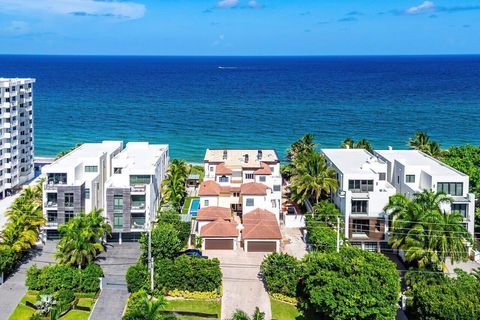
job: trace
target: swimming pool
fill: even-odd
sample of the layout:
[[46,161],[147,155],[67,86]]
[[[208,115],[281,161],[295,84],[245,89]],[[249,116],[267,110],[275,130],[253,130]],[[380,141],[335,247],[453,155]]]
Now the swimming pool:
[[192,199],[189,211],[189,213],[192,217],[196,217],[197,215],[200,203],[199,199]]

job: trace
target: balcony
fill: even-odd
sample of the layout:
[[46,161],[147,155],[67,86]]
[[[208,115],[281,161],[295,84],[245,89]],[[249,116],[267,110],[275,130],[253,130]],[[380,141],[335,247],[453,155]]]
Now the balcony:
[[369,238],[369,232],[367,231],[352,231],[351,236],[352,239],[364,240],[368,240]]
[[146,191],[146,186],[144,185],[134,185],[136,186],[131,186],[130,188],[131,192],[138,193],[145,193]]
[[131,208],[131,210],[140,211],[145,211],[145,201],[132,201]]
[[51,201],[47,200],[46,204],[45,202],[45,207],[48,208],[56,208],[58,205],[57,201]]
[[132,230],[145,230],[146,226],[145,221],[145,214],[132,214],[131,219],[131,226],[130,226]]

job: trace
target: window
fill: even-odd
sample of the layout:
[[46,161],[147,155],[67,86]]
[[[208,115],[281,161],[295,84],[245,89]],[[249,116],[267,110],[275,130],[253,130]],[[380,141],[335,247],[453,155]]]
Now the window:
[[73,207],[74,205],[74,194],[72,193],[65,193],[65,207]]
[[273,191],[276,192],[282,191],[281,190],[281,186],[279,185],[274,185],[273,187]]
[[468,209],[468,208],[467,204],[451,204],[451,211],[452,213],[456,212],[459,213],[465,218],[467,217]]
[[353,192],[359,193],[360,192],[369,192],[373,191],[373,180],[349,180],[349,190]]
[[266,182],[266,176],[260,176],[259,179],[260,182]]
[[58,222],[58,216],[57,211],[47,211],[47,219],[48,223],[53,224],[59,223]]
[[406,175],[406,183],[415,183],[415,175]]
[[74,212],[72,211],[65,211],[65,223],[66,223],[72,219],[74,218]]
[[123,229],[123,213],[114,213],[114,224],[113,228],[116,229]]
[[209,200],[204,200],[204,207],[208,207],[209,205]]
[[401,183],[400,182],[400,178],[401,177],[397,176],[397,184]]
[[67,174],[65,173],[49,173],[48,172],[47,177],[48,184],[66,184],[67,182]]
[[254,174],[252,173],[249,173],[245,174],[245,179],[254,179]]
[[210,166],[209,169],[210,172],[213,172],[214,170],[214,166]]
[[90,199],[90,189],[86,188],[85,191],[85,199]]
[[362,220],[356,219],[352,221],[352,231],[355,235],[355,233],[359,233],[366,234],[368,237],[369,231],[369,220]]
[[439,182],[437,185],[437,191],[439,192],[443,192],[450,195],[455,196],[459,196],[463,195],[463,183],[459,182],[449,182],[451,183],[445,182]]
[[116,167],[118,168],[114,168],[114,174],[121,174],[122,172],[122,168],[120,167]]
[[386,179],[386,173],[379,173],[379,180],[381,181],[385,181]]
[[98,166],[85,166],[85,172],[98,172]]
[[239,197],[240,195],[240,193],[238,192],[233,192],[232,196],[233,194],[233,197]]
[[149,175],[131,175],[130,178],[130,185],[143,184],[149,184],[151,180],[151,176]]
[[246,201],[246,206],[250,206],[248,207],[254,206],[254,199],[252,198],[247,198]]
[[368,212],[368,201],[362,201],[352,200],[352,208],[351,210],[352,214],[367,214]]
[[270,166],[270,169],[272,173],[276,170],[273,170],[276,168],[272,166]]
[[271,200],[272,208],[276,208],[276,200],[273,199]]
[[228,177],[224,175],[219,177],[219,182],[222,182],[220,183],[224,182],[228,182]]
[[374,252],[378,251],[377,250],[377,243],[375,242],[365,242],[364,245],[364,250]]
[[223,160],[226,160],[228,155],[228,151],[226,150],[224,150],[223,153]]
[[123,209],[123,196],[121,195],[114,195],[114,210],[117,211],[122,211]]

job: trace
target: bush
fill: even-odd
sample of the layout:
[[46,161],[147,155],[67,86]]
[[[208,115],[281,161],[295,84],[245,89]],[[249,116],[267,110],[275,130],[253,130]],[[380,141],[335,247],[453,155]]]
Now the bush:
[[8,247],[0,247],[0,274],[3,273],[5,275],[9,274],[16,263],[18,258],[16,253],[12,248]]
[[190,223],[181,221],[179,213],[174,210],[170,210],[159,213],[157,221],[158,224],[169,224],[173,226],[178,232],[178,236],[183,246],[187,245],[188,240],[190,236],[191,228]]
[[267,289],[271,293],[277,293],[291,297],[295,297],[298,280],[301,275],[300,264],[296,258],[287,254],[279,253],[272,253],[265,258],[262,263],[261,268]]
[[337,244],[337,232],[331,228],[331,227],[321,223],[319,223],[310,229],[307,234],[307,241],[312,247],[312,251],[329,252],[335,252]]
[[127,271],[126,276],[126,280],[128,288],[130,292],[136,292],[143,288],[147,285],[148,281],[148,271],[147,266],[140,262],[135,265],[130,266]]
[[68,310],[74,301],[75,300],[75,296],[73,290],[62,289],[56,293],[57,306],[55,307],[59,308],[60,313],[61,312]]
[[[152,237],[152,255],[156,260],[167,259],[173,259],[178,252],[183,249],[183,245],[179,237],[179,231],[175,229],[174,225],[162,223],[158,225],[153,229],[151,237]],[[140,240],[142,253],[142,261],[146,264],[148,259],[147,255],[148,249],[148,234],[143,234]]]
[[83,292],[96,292],[100,289],[99,278],[104,276],[103,272],[100,266],[96,264],[90,263],[86,268],[81,271],[80,276],[80,285],[78,291]]
[[44,283],[42,282],[40,277],[42,273],[42,269],[40,269],[34,264],[27,270],[26,277],[26,287],[30,290],[34,290],[38,291],[42,289],[44,287]]

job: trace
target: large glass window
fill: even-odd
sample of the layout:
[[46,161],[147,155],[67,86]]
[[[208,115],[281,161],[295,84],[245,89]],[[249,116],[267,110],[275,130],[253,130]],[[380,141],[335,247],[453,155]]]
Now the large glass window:
[[74,205],[74,194],[72,193],[65,193],[65,203],[64,201],[65,207],[73,207]]
[[122,211],[123,209],[123,196],[121,195],[114,195],[114,210],[117,211]]
[[450,195],[455,196],[462,196],[463,194],[463,183],[459,182],[439,182],[437,185],[437,191],[439,192],[443,192]]
[[131,227],[134,228],[143,228],[145,224],[145,214],[143,213],[132,213],[131,216]]
[[98,172],[98,166],[85,166],[85,172]]
[[406,175],[406,183],[415,183],[415,175]]
[[57,193],[47,193],[47,207],[50,206],[56,206],[57,204]]
[[132,195],[131,197],[131,201],[132,201],[131,205],[133,209],[144,209],[146,200],[145,195]]
[[373,191],[373,180],[349,180],[349,189],[350,191],[359,193],[360,192],[369,192]]
[[130,185],[147,184],[149,184],[151,180],[151,176],[149,175],[131,175],[130,178]]
[[47,220],[49,224],[54,224],[58,223],[58,215],[57,211],[47,211]]
[[355,234],[366,234],[368,237],[369,231],[369,220],[365,220],[355,219],[352,222],[352,232]]
[[452,214],[454,212],[460,213],[463,217],[467,217],[468,209],[468,205],[466,204],[451,204],[451,210]]
[[274,185],[273,187],[273,191],[277,192],[281,191],[281,185]]
[[114,213],[114,229],[123,229],[123,213]]
[[65,211],[65,223],[66,223],[72,219],[74,218],[74,212],[72,211]]
[[219,182],[223,183],[221,182],[227,183],[228,181],[228,177],[224,175],[219,177]]
[[352,200],[352,214],[367,214],[368,212],[368,201],[364,201]]
[[48,173],[47,176],[47,180],[48,184],[66,184],[67,182],[67,174],[65,173]]
[[86,188],[85,191],[85,199],[90,199],[90,189]]

